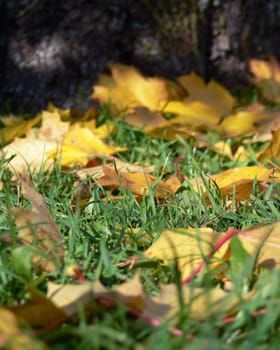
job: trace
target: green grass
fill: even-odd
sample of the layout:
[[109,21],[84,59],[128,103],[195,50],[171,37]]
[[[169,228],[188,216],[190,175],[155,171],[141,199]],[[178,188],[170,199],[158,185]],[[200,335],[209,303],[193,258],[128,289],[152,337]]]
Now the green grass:
[[[127,147],[127,151],[119,154],[119,158],[125,161],[156,165],[154,175],[164,179],[169,174],[175,174],[175,159],[182,155],[186,158],[180,162],[181,171],[185,174],[186,180],[176,194],[163,202],[158,200],[151,189],[151,194],[137,201],[132,193],[120,187],[116,194],[122,195],[123,199],[118,201],[110,199],[108,189],[103,188],[91,179],[77,182],[74,170],[64,170],[58,165],[49,173],[32,174],[32,181],[43,196],[52,216],[63,234],[66,253],[66,264],[78,262],[88,281],[101,280],[108,288],[130,279],[138,270],[146,292],[155,295],[159,290],[159,283],[177,283],[179,290],[178,273],[175,266],[166,266],[160,261],[148,261],[143,255],[143,251],[153,243],[163,229],[174,228],[207,226],[219,231],[225,231],[232,227],[238,229],[272,223],[280,219],[280,186],[272,183],[265,192],[260,192],[256,186],[252,186],[252,195],[243,203],[236,203],[234,199],[229,211],[228,201],[222,197],[218,187],[207,186],[210,206],[203,196],[196,193],[187,179],[203,175],[207,185],[208,176],[239,164],[210,150],[200,150],[193,147],[192,141],[188,142],[180,138],[169,142],[146,135],[140,130],[121,122],[112,121],[117,127],[116,133],[109,137],[108,142]],[[191,340],[181,336],[175,336],[168,331],[168,321],[157,327],[152,327],[128,314],[120,307],[110,310],[98,308],[88,316],[82,308],[76,319],[56,329],[38,337],[52,349],[187,349],[279,349],[280,281],[280,269],[260,272],[257,281],[251,273],[249,282],[255,287],[259,297],[248,302],[241,300],[238,306],[239,311],[236,321],[230,324],[223,324],[218,314],[202,322],[188,318],[187,308],[180,309],[180,320],[178,326],[186,334],[192,334],[195,338]],[[17,230],[10,208],[15,207],[29,207],[29,202],[19,194],[17,182],[7,168],[8,160],[2,159],[0,165],[0,179],[2,183],[0,213],[0,302],[3,307],[28,300],[28,287],[34,283],[44,293],[48,279],[63,284],[71,281],[62,269],[58,275],[40,275],[34,271],[24,249],[20,250],[20,243],[17,237]],[[72,195],[83,186],[88,189],[90,194],[86,203],[73,210]],[[134,268],[118,267],[117,263],[127,260],[133,256],[140,258]],[[253,318],[249,314],[258,307],[267,307],[267,314]],[[192,283],[199,286],[207,286],[211,277],[206,274],[205,279]],[[105,108],[100,118],[101,121],[108,120],[108,112]],[[134,227],[139,229],[137,235],[132,236],[130,232]],[[248,164],[253,165],[258,163],[253,157]],[[227,142],[234,143],[243,142],[235,139]],[[236,284],[242,282],[242,271],[241,275]]]

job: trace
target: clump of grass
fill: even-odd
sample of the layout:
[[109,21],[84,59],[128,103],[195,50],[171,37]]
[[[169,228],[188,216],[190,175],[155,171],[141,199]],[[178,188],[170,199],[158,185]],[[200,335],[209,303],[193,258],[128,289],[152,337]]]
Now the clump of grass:
[[[108,287],[122,283],[139,271],[146,292],[153,294],[158,292],[160,283],[178,283],[178,272],[175,266],[166,266],[159,261],[148,261],[143,255],[143,251],[149,247],[164,229],[175,228],[208,226],[217,231],[225,231],[230,227],[240,229],[250,226],[264,225],[280,219],[279,184],[271,184],[265,191],[260,192],[255,184],[252,188],[252,195],[245,202],[237,203],[232,197],[230,207],[217,186],[210,185],[208,175],[227,169],[233,165],[229,159],[209,150],[202,151],[193,147],[192,142],[180,139],[168,142],[145,134],[140,130],[121,122],[114,121],[116,132],[111,136],[109,141],[127,148],[127,152],[122,153],[118,156],[127,162],[156,165],[154,175],[161,178],[171,174],[176,175],[175,161],[178,156],[185,156],[180,166],[186,178],[178,192],[163,203],[157,198],[152,187],[149,195],[137,200],[131,192],[120,186],[119,193],[123,198],[114,201],[109,195],[109,191],[89,178],[77,184],[74,171],[70,169],[66,171],[58,165],[49,173],[42,171],[38,174],[32,174],[32,180],[44,198],[49,209],[64,237],[67,263],[78,262],[83,273],[88,281],[100,280]],[[185,309],[181,310],[180,327],[183,331],[183,335],[178,337],[168,332],[169,322],[164,322],[159,327],[154,328],[137,319],[118,306],[111,311],[98,309],[88,317],[82,308],[78,318],[40,337],[53,349],[99,349],[132,349],[136,348],[155,349],[180,349],[187,345],[188,349],[237,349],[246,348],[263,349],[268,347],[275,350],[278,346],[279,318],[280,312],[278,304],[280,279],[279,270],[262,272],[255,285],[259,298],[246,303],[240,299],[239,312],[235,321],[227,324],[222,322],[221,318],[212,318],[202,322],[190,319]],[[30,285],[34,284],[44,292],[48,279],[58,283],[70,281],[63,270],[56,275],[43,276],[32,270],[32,264],[24,261],[24,255],[20,255],[22,269],[12,253],[20,246],[17,236],[17,229],[10,211],[11,207],[26,207],[30,204],[19,194],[16,181],[7,167],[8,160],[2,159],[0,163],[1,198],[0,213],[0,282],[0,295],[1,305],[10,305],[27,299]],[[78,201],[74,211],[72,201],[73,196],[78,186],[87,186],[89,193],[86,203],[80,206]],[[209,200],[201,193],[197,193],[187,179],[203,176]],[[266,314],[255,318],[250,316],[250,310],[255,310],[257,302],[259,306],[265,305],[267,310]],[[127,266],[119,266],[120,262],[129,260],[133,256],[139,259],[132,270]],[[108,111],[104,110],[100,123],[110,119]],[[185,336],[192,333],[193,341]],[[207,281],[199,281],[200,286]],[[137,230],[137,234],[132,234],[133,230]]]

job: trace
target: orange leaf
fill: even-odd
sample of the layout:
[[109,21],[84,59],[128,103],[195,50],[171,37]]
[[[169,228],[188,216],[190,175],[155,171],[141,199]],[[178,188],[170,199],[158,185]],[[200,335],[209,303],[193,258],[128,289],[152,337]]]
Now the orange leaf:
[[129,190],[134,194],[139,196],[148,195],[151,189],[153,187],[155,196],[162,199],[169,195],[173,194],[171,188],[162,181],[157,181],[157,178],[143,172],[134,173],[122,172],[116,173],[115,169],[112,169],[106,166],[103,166],[104,176],[98,179],[98,183],[105,187],[109,187],[113,189],[119,188],[120,185]]
[[[273,170],[260,165],[261,166],[255,166],[232,168],[227,170],[219,174],[209,176],[211,180],[213,180],[220,189],[224,197],[225,196],[231,196],[233,192],[235,186],[235,196],[236,200],[244,200],[248,198],[252,192],[252,185],[255,179],[259,182],[267,182],[273,179]],[[206,195],[206,188],[201,178],[189,180],[198,192],[200,188]]]
[[266,61],[254,59],[249,60],[249,66],[251,71],[258,80],[263,80],[273,79],[280,83],[280,66],[276,59],[272,56],[270,56],[269,61]]
[[142,129],[147,133],[153,133],[154,130],[160,128],[166,128],[170,126],[171,124],[168,120],[163,117],[160,113],[150,111],[150,110],[144,107],[136,107],[133,113],[127,115],[124,119],[125,122],[129,124]]

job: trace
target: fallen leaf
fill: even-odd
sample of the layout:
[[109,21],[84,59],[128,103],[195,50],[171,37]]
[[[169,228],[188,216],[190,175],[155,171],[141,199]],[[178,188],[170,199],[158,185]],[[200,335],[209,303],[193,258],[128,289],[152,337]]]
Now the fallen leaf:
[[258,142],[259,141],[271,141],[272,139],[272,132],[273,132],[277,131],[280,127],[280,112],[276,110],[265,110],[261,113],[265,115],[265,119],[259,122],[258,121],[256,126],[257,128],[257,133],[254,137],[254,141]]
[[27,303],[21,305],[13,306],[9,308],[18,318],[23,320],[33,328],[40,334],[45,333],[57,327],[67,320],[68,316],[63,310],[63,309],[58,307],[48,298],[41,293],[35,290],[30,291],[31,297]]
[[0,143],[3,145],[8,143],[12,141],[17,137],[20,137],[26,134],[27,131],[40,122],[42,118],[42,114],[40,114],[33,119],[27,120],[15,118],[14,117],[11,121],[11,118],[1,118],[1,122],[5,125],[5,127],[0,129]]
[[249,66],[251,71],[255,77],[252,80],[255,85],[259,87],[263,95],[267,100],[272,102],[276,102],[276,103],[280,101],[280,66],[274,56],[270,56],[269,61],[265,61],[253,59],[249,60]]
[[186,125],[184,124],[190,125],[194,127],[205,126],[203,127],[215,128],[218,124],[220,120],[221,116],[220,112],[211,106],[199,101],[188,102],[176,101],[170,101],[167,103],[162,103],[161,107],[164,113],[171,113],[177,115],[171,119],[172,124]]
[[70,166],[75,164],[84,165],[91,159],[95,157],[105,157],[124,150],[124,148],[120,147],[116,147],[106,144],[102,139],[89,129],[80,126],[76,124],[74,124],[65,135],[61,147],[52,149],[47,153],[49,158],[53,158],[65,166]]
[[277,130],[273,131],[272,132],[272,139],[262,152],[260,154],[258,158],[259,161],[264,162],[266,158],[267,159],[273,159],[271,158],[280,159],[280,126]]
[[[268,182],[276,178],[273,175],[273,170],[265,168],[265,167],[261,165],[259,166],[253,166],[243,167],[231,168],[219,174],[209,176],[210,182],[211,187],[211,181],[213,181],[217,187],[218,186],[222,193],[223,197],[231,196],[234,191],[235,194],[235,199],[240,201],[247,199],[251,195],[253,182],[256,180],[260,183],[261,182]],[[199,192],[203,191],[207,197],[207,190],[203,181],[201,178],[191,179],[190,182],[193,186],[195,190]]]
[[105,166],[103,168],[104,176],[98,179],[98,183],[104,187],[108,187],[112,189],[117,189],[122,185],[127,191],[128,189],[135,195],[142,196],[150,194],[150,189],[153,188],[154,190],[154,195],[162,199],[169,195],[173,194],[172,189],[166,184],[162,181],[160,181],[155,177],[149,174],[143,172],[131,173],[121,171],[118,173],[113,169]]
[[[221,265],[222,262],[230,258],[230,240],[225,241],[217,249],[217,242],[221,242],[226,233],[216,232],[209,228],[197,228],[199,229],[187,228],[189,229],[164,230],[156,241],[145,251],[145,255],[150,258],[162,260],[166,264],[172,264],[176,263],[181,274],[182,281],[185,281],[187,277],[191,276],[193,272],[202,263],[206,261],[209,269],[213,270]],[[270,262],[270,268],[275,267],[279,267],[280,263],[280,243],[278,235],[280,225],[280,221],[273,224],[253,229],[248,229],[237,232],[238,236],[241,241],[244,248],[252,257],[257,256],[256,266],[266,266],[266,262]]]
[[19,236],[24,244],[34,244],[36,248],[43,253],[42,256],[38,254],[34,255],[33,260],[35,266],[39,267],[46,271],[57,271],[57,264],[64,259],[63,238],[57,226],[53,220],[47,208],[43,198],[35,189],[27,177],[21,177],[22,193],[31,203],[32,209],[18,208],[11,208],[12,211],[16,217],[16,224],[19,231]]
[[227,116],[219,126],[217,129],[224,132],[231,137],[248,133],[256,132],[256,123],[265,118],[265,115],[260,113],[251,112],[244,110],[246,111],[240,111],[234,114]]
[[[97,300],[109,308],[117,303],[128,309],[132,314],[153,324],[168,319],[173,319],[181,308],[183,303],[190,317],[201,320],[205,319],[214,314],[218,314],[221,319],[229,313],[236,311],[240,300],[238,295],[234,293],[228,293],[217,287],[209,290],[196,288],[185,285],[181,286],[182,299],[179,298],[178,285],[161,285],[159,295],[150,297],[145,294],[139,279],[139,275],[135,275],[133,279],[112,289],[107,289],[98,282],[75,285],[57,285],[53,283],[48,283],[48,297],[57,307],[62,308],[67,315],[72,317],[77,313],[81,305],[87,309]],[[177,262],[178,267],[183,276],[189,274],[198,263],[211,258],[212,266],[219,266],[222,259],[229,259],[228,252],[230,240],[226,241],[218,247],[218,243],[225,234],[214,232],[208,228],[193,229],[170,231],[163,231],[160,237],[145,253],[149,258],[158,258],[169,264]],[[267,260],[275,259],[274,266],[279,266],[279,222],[274,224],[250,230],[238,231],[237,233],[246,251],[253,256],[258,256],[257,265],[265,267]],[[253,289],[251,293],[244,293],[243,300],[249,300],[255,293]],[[217,250],[214,255],[215,246]]]
[[[126,173],[136,173],[143,172],[147,174],[151,173],[155,170],[155,166],[154,165],[146,166],[128,163],[121,161],[117,158],[114,158],[114,162],[110,162],[106,164],[106,168],[110,168],[112,170],[116,170],[119,174],[119,172]],[[104,168],[103,164],[98,166],[81,169],[76,172],[76,175],[82,180],[89,177],[93,177],[96,179],[98,179],[104,176],[105,176]]]
[[[111,289],[106,288],[98,282],[80,284],[78,285],[60,285],[48,282],[48,297],[50,301],[65,312],[68,317],[74,317],[79,311],[80,307],[84,307],[88,311],[98,301],[105,307],[110,308],[116,304],[120,305],[137,317],[147,321],[147,318],[151,320],[161,321],[174,318],[181,308],[178,293],[178,286],[173,284],[169,285],[161,285],[159,295],[155,296],[149,296],[144,293],[143,286],[137,273],[132,279],[122,284]],[[229,311],[233,311],[238,301],[237,297],[218,288],[214,288],[209,291],[184,285],[182,288],[184,306],[190,317],[202,320],[218,312],[224,317]]]
[[[172,230],[164,230],[156,241],[145,251],[145,255],[150,258],[156,258],[168,264],[175,264],[175,260],[178,265],[178,268],[181,273],[182,280],[189,276],[199,263],[205,259],[210,255],[214,248],[216,241],[222,237],[222,234],[214,232],[209,228],[198,228],[200,229],[186,228],[188,229]],[[226,249],[222,249],[214,256],[212,261],[217,264],[220,264],[225,253]]]
[[0,348],[7,350],[19,350],[24,349],[28,350],[41,349],[48,349],[45,345],[38,340],[33,337],[29,332],[25,331],[20,328],[19,321],[14,313],[6,308],[0,308]]
[[24,138],[16,138],[13,142],[2,149],[1,153],[7,157],[15,156],[9,163],[9,167],[14,171],[18,173],[23,173],[32,170],[38,171],[41,169],[50,169],[53,165],[53,161],[47,157],[46,153],[52,149],[56,149],[62,141],[65,133],[69,127],[69,123],[61,121],[60,115],[56,112],[43,111],[40,115],[42,119],[42,125],[40,128],[30,129]]
[[148,108],[153,111],[158,110],[159,102],[168,100],[168,90],[165,82],[163,79],[155,78],[146,78],[142,76],[136,68],[119,64],[111,64],[110,67],[112,74],[112,78],[103,75],[98,83],[94,87],[94,92],[92,97],[102,103],[106,103],[110,102],[117,110],[121,111],[127,108],[141,107],[143,106]]
[[235,100],[233,96],[221,85],[212,79],[207,85],[196,73],[192,72],[191,74],[182,76],[177,79],[179,83],[188,93],[188,97],[183,101],[188,102],[195,101],[199,101],[209,106],[215,110],[220,117],[229,114],[232,110],[235,104]]
[[133,112],[133,113],[128,114],[124,119],[125,122],[129,124],[142,129],[147,133],[153,133],[154,129],[165,128],[172,126],[172,124],[165,118],[159,113],[150,111],[150,110],[144,107],[136,107]]
[[139,275],[137,273],[134,278],[112,289],[108,289],[105,287],[98,281],[91,283],[61,285],[50,282],[48,284],[48,291],[47,295],[48,299],[70,317],[71,317],[77,314],[81,305],[86,308],[94,304],[97,299],[108,303],[107,306],[112,306],[117,302],[127,308],[131,308],[135,310],[140,310],[143,306],[143,301],[145,297]]
[[[201,320],[205,320],[214,315],[218,315],[221,319],[230,313],[236,311],[239,303],[237,296],[232,293],[228,293],[218,287],[207,290],[206,289],[190,287],[189,285],[183,285],[181,288],[182,298],[184,309],[188,314],[191,319]],[[178,288],[175,284],[171,284],[167,285],[161,285],[159,295],[151,297],[145,301],[145,307],[143,313],[144,316],[162,321],[168,319],[176,322],[176,315],[182,310],[182,306],[180,304],[180,300]],[[244,295],[244,298],[248,298],[249,296]]]
[[249,60],[249,67],[251,71],[255,76],[258,80],[264,79],[268,79],[275,78],[276,80],[280,79],[280,71],[278,74],[277,64],[275,59],[271,56],[270,61],[266,61],[254,59]]
[[254,256],[258,253],[258,261],[257,265],[271,268],[275,267],[280,268],[280,237],[279,239],[280,222],[279,221],[269,225],[254,228],[250,228],[246,230],[241,231],[239,237],[241,241],[243,246],[250,255]]

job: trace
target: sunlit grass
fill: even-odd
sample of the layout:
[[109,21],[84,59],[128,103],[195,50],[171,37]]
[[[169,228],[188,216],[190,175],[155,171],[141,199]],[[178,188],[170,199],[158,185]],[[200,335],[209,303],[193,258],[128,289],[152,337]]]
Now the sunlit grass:
[[[208,226],[220,232],[233,228],[239,229],[272,223],[280,219],[280,186],[272,183],[264,192],[260,192],[256,185],[252,185],[252,195],[245,202],[237,203],[234,197],[229,200],[222,197],[218,186],[210,186],[208,175],[220,172],[233,166],[233,162],[209,149],[203,150],[197,149],[189,142],[180,138],[169,142],[145,134],[140,130],[128,125],[121,121],[117,122],[111,119],[105,108],[99,122],[113,122],[117,131],[107,140],[128,149],[118,157],[125,161],[144,165],[155,164],[154,175],[161,178],[176,174],[175,160],[180,156],[184,156],[180,163],[180,171],[186,176],[179,191],[164,201],[156,197],[154,190],[150,187],[150,194],[137,200],[133,194],[121,186],[116,193],[120,198],[115,200],[109,191],[90,178],[78,182],[74,170],[65,170],[58,163],[50,174],[42,171],[38,174],[31,174],[33,182],[44,198],[53,218],[58,225],[63,235],[66,252],[66,264],[78,263],[84,275],[88,281],[100,280],[108,287],[122,283],[139,271],[146,292],[152,294],[158,293],[160,283],[178,283],[178,272],[175,266],[165,266],[161,261],[149,261],[143,255],[143,251],[153,243],[164,229]],[[257,286],[260,295],[259,304],[266,303],[267,314],[253,319],[249,314],[250,308],[254,309],[253,301],[248,304],[240,302],[238,316],[236,322],[224,324],[221,319],[211,319],[201,322],[189,318],[187,313],[183,310],[180,325],[185,335],[177,337],[168,331],[168,322],[158,327],[152,327],[129,315],[119,306],[110,311],[100,308],[96,310],[88,317],[82,307],[78,318],[41,337],[53,349],[182,349],[243,349],[247,348],[260,349],[277,349],[279,337],[279,270],[261,273]],[[6,160],[2,160],[0,166],[0,180],[2,185],[0,193],[0,249],[1,253],[0,268],[0,298],[2,307],[28,299],[28,291],[31,284],[35,284],[40,290],[45,291],[47,279],[57,282],[70,282],[71,278],[62,270],[56,275],[40,276],[27,262],[21,271],[11,259],[14,249],[20,245],[13,217],[8,209],[15,207],[28,207],[30,203],[19,194],[17,181],[8,169]],[[200,176],[203,178],[209,200],[201,193],[195,191],[189,180]],[[73,197],[84,186],[89,191],[86,199],[78,198],[74,203]],[[133,269],[118,264],[128,260],[135,255],[138,259]],[[187,334],[193,334],[193,340],[186,338]],[[267,292],[271,297],[267,303]],[[228,142],[243,142],[237,140]],[[24,254],[20,258],[24,260]]]

